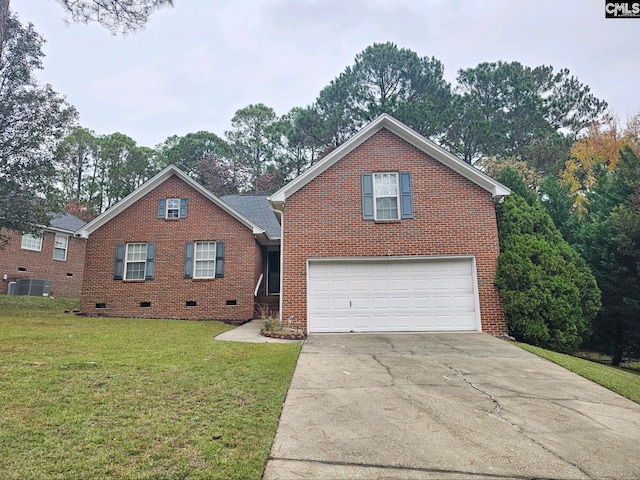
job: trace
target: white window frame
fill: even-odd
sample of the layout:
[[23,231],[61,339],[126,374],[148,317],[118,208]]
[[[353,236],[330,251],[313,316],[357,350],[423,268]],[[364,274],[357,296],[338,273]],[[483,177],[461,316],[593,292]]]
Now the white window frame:
[[42,247],[42,243],[43,239],[42,236],[36,236],[32,234],[26,233],[22,235],[21,248],[26,250],[37,251],[41,251]]
[[[140,242],[138,243],[127,243],[126,245],[124,259],[124,280],[145,280],[146,270],[148,244]],[[142,269],[140,272],[140,267],[136,268],[135,273],[141,273],[141,277],[132,278],[129,276],[135,272],[129,272],[129,264],[134,265],[142,265]],[[139,246],[144,246],[144,250],[134,251],[134,248]],[[130,259],[130,253],[133,258]],[[140,260],[140,255],[142,256],[142,260]]]
[[[373,173],[373,177],[372,181],[373,185],[373,200],[374,220],[400,220],[401,216],[400,182],[398,172],[380,172],[378,173]],[[380,218],[378,214],[378,200],[386,199],[384,198],[395,199],[396,203],[396,216],[391,218]],[[391,193],[382,191],[385,187],[384,181],[384,177],[391,178],[395,178],[395,195]]]
[[[216,258],[217,246],[215,241],[199,241],[194,243],[193,266],[193,279],[206,279],[215,278],[216,270]],[[208,246],[207,252],[203,252],[203,248],[205,244]],[[208,265],[205,271],[204,266],[205,262]],[[200,253],[203,258],[198,258]],[[202,256],[205,253],[209,254],[206,256]]]
[[181,198],[167,198],[166,203],[165,218],[170,219],[176,219],[180,218],[180,210]]
[[[68,241],[69,237],[65,235],[55,234],[54,246],[53,253],[53,259],[60,261],[66,261],[67,257],[68,245]],[[62,258],[56,258],[56,251],[62,251]]]

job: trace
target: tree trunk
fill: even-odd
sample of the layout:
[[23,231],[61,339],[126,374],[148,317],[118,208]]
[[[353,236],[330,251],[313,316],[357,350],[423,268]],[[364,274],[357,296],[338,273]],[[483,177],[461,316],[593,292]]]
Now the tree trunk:
[[2,58],[4,39],[5,41],[7,19],[9,10],[9,0],[0,0],[0,59]]

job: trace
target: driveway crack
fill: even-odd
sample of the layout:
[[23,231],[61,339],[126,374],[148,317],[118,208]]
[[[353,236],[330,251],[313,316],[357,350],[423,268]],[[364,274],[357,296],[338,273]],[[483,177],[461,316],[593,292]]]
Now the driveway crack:
[[391,379],[391,386],[395,386],[395,377],[390,368],[386,365],[379,359],[377,354],[376,356],[375,354],[371,357],[383,368],[384,368]]
[[516,431],[522,435],[528,440],[560,460],[575,468],[588,478],[593,479],[594,477],[587,472],[575,462],[564,458],[554,451],[548,448],[543,444],[523,431],[519,426],[505,419],[501,414],[502,406],[498,400],[490,393],[484,390],[467,379],[462,371],[454,369],[458,377],[464,381],[468,385],[475,390],[489,398],[494,404],[493,416],[503,422],[510,426]]
[[515,430],[520,431],[519,427],[506,421],[501,415],[502,406],[500,403],[493,395],[474,384],[467,379],[462,371],[455,369],[456,374],[460,378],[468,385],[475,390],[488,397],[494,404],[494,413],[500,420],[504,421],[513,427]]

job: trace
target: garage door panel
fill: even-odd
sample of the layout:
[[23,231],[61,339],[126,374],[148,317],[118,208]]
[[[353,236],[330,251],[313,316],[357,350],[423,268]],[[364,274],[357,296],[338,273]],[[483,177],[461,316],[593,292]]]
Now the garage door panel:
[[309,332],[332,331],[449,331],[476,330],[479,323],[479,317],[476,311],[476,293],[472,259],[467,258],[451,259],[422,259],[407,261],[376,261],[310,262],[309,268],[308,307]]
[[454,308],[468,310],[472,310],[474,307],[473,297],[469,295],[464,296],[454,296],[453,300],[454,302]]
[[387,297],[375,297],[370,300],[372,301],[368,301],[361,307],[368,309],[373,308],[374,311],[382,310],[386,310],[390,309],[391,305],[391,298]]
[[412,316],[408,315],[396,314],[393,319],[392,325],[394,330],[410,330],[412,327]]
[[392,299],[392,303],[394,310],[401,309],[399,310],[404,310],[413,308],[413,303],[411,298],[409,297],[393,297]]
[[465,277],[456,277],[451,279],[451,288],[454,290],[460,290],[465,291],[472,292],[473,286],[471,278]]
[[334,294],[347,293],[350,291],[349,280],[347,279],[334,279],[330,284],[331,290]]
[[384,278],[374,278],[370,280],[370,289],[375,292],[381,292],[385,294],[389,289],[390,287],[388,279]]
[[334,310],[340,311],[341,310],[345,311],[349,311],[351,307],[350,302],[348,298],[335,298],[330,302],[332,305]]
[[351,304],[351,309],[355,311],[369,311],[371,307],[370,302],[370,297],[352,297]]
[[366,331],[370,330],[371,324],[371,316],[368,314],[361,315],[359,314],[354,314],[349,318],[351,318],[354,330],[362,331]]
[[416,296],[414,297],[413,298],[413,303],[414,307],[418,310],[426,310],[430,308],[431,306],[430,297]]
[[351,290],[354,292],[368,292],[370,288],[368,280],[364,279],[354,279],[351,284]]

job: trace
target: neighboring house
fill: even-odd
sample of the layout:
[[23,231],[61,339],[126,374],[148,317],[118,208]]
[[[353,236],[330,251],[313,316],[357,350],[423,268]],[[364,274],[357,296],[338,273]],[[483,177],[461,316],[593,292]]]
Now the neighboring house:
[[87,223],[69,214],[55,215],[49,225],[43,231],[42,235],[22,234],[11,230],[3,229],[2,233],[9,237],[8,243],[0,251],[0,293],[7,293],[9,283],[22,279],[35,279],[51,281],[51,296],[79,297],[82,285],[86,243],[84,239],[75,237],[73,233]]
[[171,318],[208,319],[239,322],[254,317],[254,303],[266,305],[271,311],[279,311],[283,320],[310,332],[442,331],[484,331],[498,336],[507,332],[498,289],[493,285],[499,252],[495,206],[510,190],[389,116],[384,114],[269,198],[258,196],[215,196],[173,166],[166,169],[77,233],[88,238],[81,311],[87,314]]
[[[280,283],[278,278],[275,286],[266,280],[274,275],[269,268],[279,268],[279,256],[277,264],[269,261],[273,248],[279,253],[280,229],[273,225],[275,217],[265,197],[229,198],[227,204],[175,167],[169,166],[131,194],[78,231],[79,235],[87,238],[87,252],[81,306],[82,314],[154,318],[206,319],[240,322],[253,318],[256,302],[263,302],[269,293],[278,296]],[[273,223],[261,219],[260,212],[266,212]]]
[[281,306],[282,318],[313,332],[436,331],[483,331],[496,335],[507,332],[499,295],[494,283],[499,247],[494,204],[510,193],[509,189],[387,115],[382,115],[316,164],[270,197],[272,205],[281,212],[283,230]]

